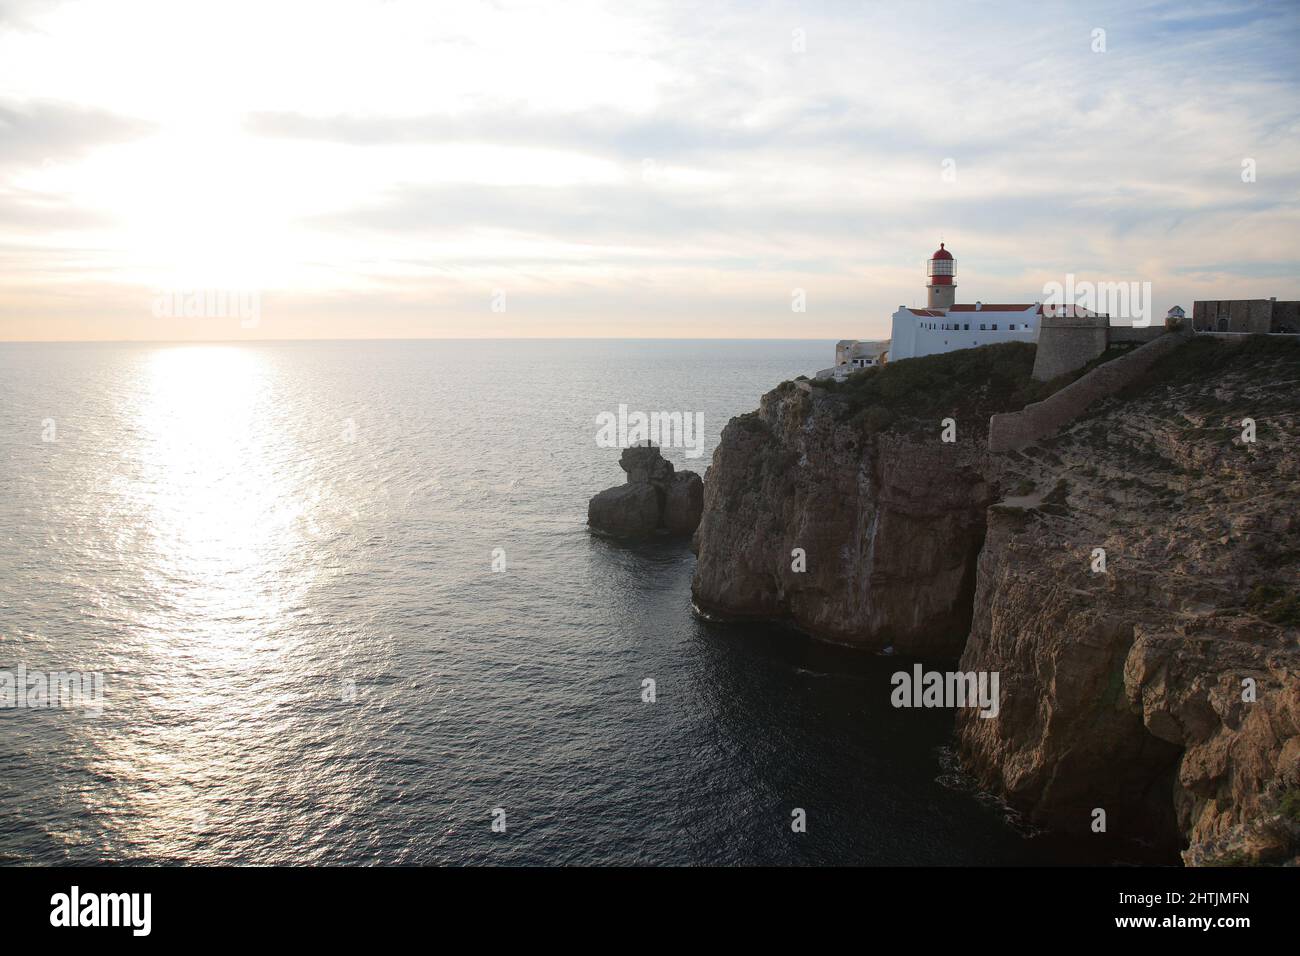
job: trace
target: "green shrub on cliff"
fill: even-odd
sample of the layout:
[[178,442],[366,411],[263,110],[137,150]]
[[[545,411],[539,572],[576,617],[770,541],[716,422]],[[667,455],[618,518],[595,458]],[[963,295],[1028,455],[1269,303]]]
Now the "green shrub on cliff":
[[1069,511],[1068,497],[1070,490],[1070,483],[1064,479],[1059,479],[1053,489],[1043,496],[1039,509],[1046,513],[1061,516],[1067,515]]
[[825,381],[817,383],[845,403],[840,416],[860,424],[865,431],[906,430],[915,425],[933,427],[944,417],[955,417],[959,423],[959,431],[972,428],[983,435],[989,414],[1017,410],[1050,394],[1051,386],[1031,379],[1036,346],[1026,343],[1005,343],[894,362],[850,375],[844,382]]
[[1247,608],[1265,620],[1280,626],[1300,626],[1300,593],[1290,592],[1278,584],[1262,584],[1254,587],[1246,599]]
[[875,405],[860,409],[854,413],[850,420],[854,424],[860,425],[865,432],[872,434],[886,430],[894,421],[896,416],[890,409],[883,406]]
[[751,434],[761,437],[768,437],[771,433],[771,427],[765,422],[757,411],[751,411],[734,417],[731,421],[735,426]]
[[1300,789],[1293,789],[1285,792],[1280,799],[1278,805],[1279,813],[1291,820],[1300,823]]

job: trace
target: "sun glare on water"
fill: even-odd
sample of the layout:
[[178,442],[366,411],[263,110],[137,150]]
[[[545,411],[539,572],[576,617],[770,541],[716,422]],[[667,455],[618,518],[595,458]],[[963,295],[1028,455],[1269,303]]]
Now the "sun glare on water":
[[286,467],[286,451],[259,412],[271,402],[266,371],[258,355],[234,348],[204,346],[155,352],[139,413],[141,486],[148,505],[149,534],[163,563],[158,570],[203,604],[226,603],[227,610],[255,616],[272,611],[279,598],[268,574],[293,546],[294,522],[283,506],[293,498]]
[[116,832],[125,839],[156,847],[189,847],[208,820],[250,812],[214,796],[245,791],[238,781],[260,779],[290,786],[274,743],[302,730],[279,726],[290,703],[313,691],[311,665],[332,654],[329,636],[306,643],[299,623],[316,579],[329,522],[318,510],[318,463],[281,409],[283,383],[271,358],[259,350],[220,346],[159,348],[143,359],[138,380],[123,410],[123,461],[110,490],[120,521],[131,527],[131,547],[139,549],[139,576],[117,612],[131,620],[140,642],[123,664],[137,671],[131,682],[140,692],[130,734],[105,737],[101,770],[113,778],[135,780],[131,807],[117,810]]

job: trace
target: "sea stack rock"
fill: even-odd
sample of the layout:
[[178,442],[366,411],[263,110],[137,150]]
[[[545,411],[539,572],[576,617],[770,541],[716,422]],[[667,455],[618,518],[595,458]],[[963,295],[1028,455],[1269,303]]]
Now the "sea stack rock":
[[676,472],[672,463],[663,458],[658,447],[649,444],[625,448],[618,463],[627,474],[626,483],[602,491],[590,500],[587,523],[596,530],[622,537],[642,537],[662,533],[678,536],[691,536],[699,523],[703,508],[703,482],[699,475],[690,471]]

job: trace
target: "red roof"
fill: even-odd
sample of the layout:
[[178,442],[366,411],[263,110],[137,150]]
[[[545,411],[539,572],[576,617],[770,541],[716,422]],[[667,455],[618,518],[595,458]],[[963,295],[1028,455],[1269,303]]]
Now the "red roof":
[[980,304],[978,311],[975,304],[956,304],[950,307],[949,312],[973,312],[977,311],[994,312],[1022,312],[1035,308],[1035,303],[1027,304]]
[[945,311],[941,310],[911,308],[907,310],[914,315],[924,317],[941,317],[953,313],[991,312],[996,313],[1021,313],[1033,309],[1040,315],[1045,313],[1049,315],[1083,317],[1099,317],[1100,314],[1076,305],[1065,306],[1036,304],[980,304],[978,311],[975,304],[955,304]]
[[954,257],[950,253],[945,250],[943,241],[941,242],[940,247],[932,256],[931,259],[943,259],[950,260]]

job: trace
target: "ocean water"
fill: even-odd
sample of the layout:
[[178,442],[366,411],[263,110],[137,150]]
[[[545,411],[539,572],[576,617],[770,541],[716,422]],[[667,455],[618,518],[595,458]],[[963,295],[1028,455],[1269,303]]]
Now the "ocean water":
[[[0,669],[103,674],[102,707],[0,708],[0,863],[470,864],[984,864],[1108,862],[1131,852],[1088,841],[1029,836],[1001,806],[964,786],[948,760],[951,713],[892,709],[888,676],[904,662],[827,647],[778,629],[705,623],[692,614],[689,587],[694,558],[684,543],[619,544],[587,532],[587,498],[622,479],[617,450],[596,446],[596,415],[619,408],[703,413],[704,457],[666,449],[676,466],[704,471],[723,424],[781,381],[830,364],[830,342],[506,341],[211,345],[0,345]],[[806,833],[791,832],[795,808],[806,811]],[[655,680],[656,701],[642,701],[643,680]]]

